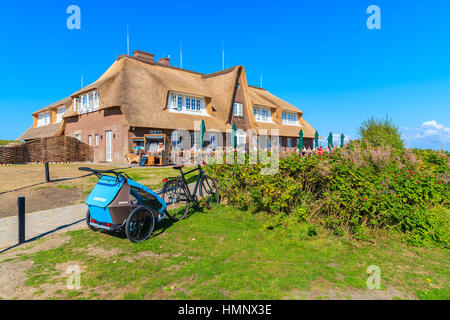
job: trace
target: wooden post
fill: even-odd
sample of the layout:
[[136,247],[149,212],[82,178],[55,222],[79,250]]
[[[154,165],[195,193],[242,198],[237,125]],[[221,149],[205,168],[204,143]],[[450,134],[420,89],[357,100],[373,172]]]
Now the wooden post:
[[20,196],[17,200],[18,210],[18,238],[19,244],[21,244],[25,243],[25,198]]
[[49,163],[47,162],[45,162],[45,173],[46,181],[47,183],[51,182],[50,175],[49,167]]

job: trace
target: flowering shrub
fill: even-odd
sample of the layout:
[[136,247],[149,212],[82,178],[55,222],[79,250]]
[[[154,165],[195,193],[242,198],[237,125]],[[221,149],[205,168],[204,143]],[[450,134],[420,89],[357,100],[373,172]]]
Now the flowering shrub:
[[280,160],[280,169],[275,175],[263,176],[259,173],[264,164],[250,165],[210,165],[209,170],[220,182],[223,192],[229,203],[245,210],[262,211],[275,215],[284,215],[298,212],[299,208],[306,210],[308,217],[328,227],[336,230],[344,227],[350,230],[358,239],[362,239],[367,230],[382,228],[394,229],[403,232],[413,244],[423,244],[429,241],[448,244],[449,230],[440,226],[448,217],[438,217],[428,213],[430,208],[441,205],[448,214],[450,194],[450,182],[449,153],[417,150],[397,150],[389,147],[363,148],[354,144],[342,149],[335,148],[331,153],[320,156],[302,158],[295,154],[288,155]]

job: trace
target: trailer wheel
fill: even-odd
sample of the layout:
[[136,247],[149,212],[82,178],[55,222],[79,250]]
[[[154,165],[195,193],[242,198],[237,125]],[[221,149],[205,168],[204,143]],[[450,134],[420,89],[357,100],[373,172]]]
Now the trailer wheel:
[[131,242],[138,243],[145,241],[150,238],[155,226],[156,221],[155,214],[153,210],[147,207],[142,206],[135,209],[131,213],[127,219],[125,229],[126,234],[128,238]]

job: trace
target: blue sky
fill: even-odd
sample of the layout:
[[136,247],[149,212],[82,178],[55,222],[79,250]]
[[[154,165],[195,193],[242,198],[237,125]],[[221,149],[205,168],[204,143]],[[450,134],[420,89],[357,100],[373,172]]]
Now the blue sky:
[[[179,66],[180,40],[183,45],[183,68],[210,73],[222,69],[222,46],[225,46],[226,66],[245,65],[249,84],[260,85],[261,71],[265,88],[301,109],[305,118],[325,137],[330,131],[356,138],[356,130],[361,122],[370,116],[389,117],[400,127],[409,146],[450,149],[450,1],[442,0],[417,1],[411,0],[383,1],[379,0],[313,1],[177,1],[120,1],[42,0],[38,1],[3,1],[0,13],[0,67],[3,75],[0,79],[0,139],[15,139],[32,124],[31,113],[36,110],[71,94],[80,88],[82,73],[85,85],[95,81],[114,61],[118,55],[126,53],[126,24],[130,25],[131,51],[138,49],[151,52],[158,58],[170,55],[173,65]],[[368,5],[377,4],[381,9],[381,30],[369,30],[366,25]],[[68,30],[66,9],[73,3],[81,8],[81,30]]]

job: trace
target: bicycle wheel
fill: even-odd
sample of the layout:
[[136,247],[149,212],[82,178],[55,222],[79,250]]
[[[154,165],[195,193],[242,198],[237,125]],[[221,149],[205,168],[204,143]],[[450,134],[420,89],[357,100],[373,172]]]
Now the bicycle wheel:
[[219,188],[217,182],[213,179],[205,175],[202,179],[200,190],[200,196],[204,204],[207,209],[211,209],[220,203],[220,197]]
[[167,204],[166,213],[169,218],[174,221],[179,221],[185,218],[188,212],[190,207],[190,203],[189,194],[186,186],[181,182],[177,180],[171,180],[166,183],[163,187],[161,196],[166,203]]
[[137,243],[145,241],[150,237],[154,229],[156,220],[155,217],[155,213],[150,208],[146,207],[139,207],[132,211],[130,215],[127,219],[125,228],[126,234],[128,238],[131,242]]

